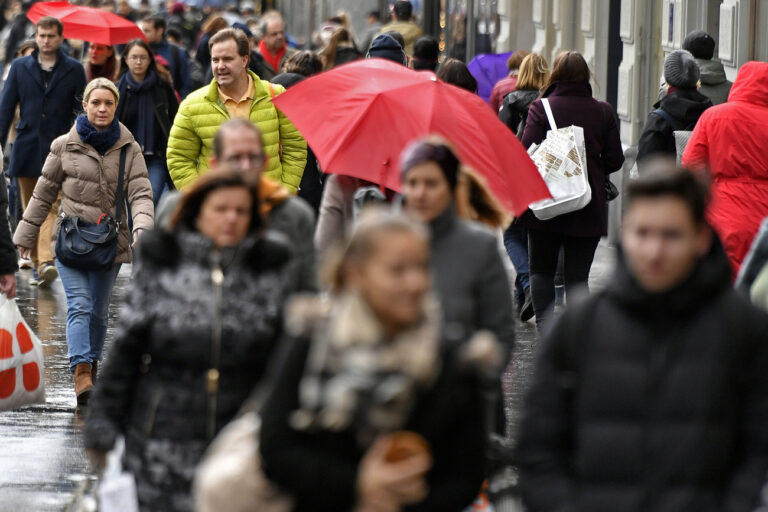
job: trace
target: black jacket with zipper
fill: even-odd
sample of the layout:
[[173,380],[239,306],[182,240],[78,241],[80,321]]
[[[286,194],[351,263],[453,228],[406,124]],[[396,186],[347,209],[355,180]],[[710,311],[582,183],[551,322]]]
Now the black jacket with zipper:
[[754,510],[768,469],[768,317],[750,306],[731,286],[729,263],[719,240],[686,281],[667,293],[649,293],[640,287],[622,260],[608,289],[567,310],[543,342],[535,366],[532,382],[526,397],[518,448],[521,493],[529,512],[680,512],[748,512]]
[[[221,301],[217,304],[212,277],[214,251],[211,241],[199,234],[187,231],[170,233],[158,231],[144,233],[141,241],[131,293],[121,312],[118,333],[108,352],[104,368],[100,372],[85,429],[85,447],[101,451],[110,450],[118,433],[126,438],[126,467],[136,476],[141,510],[187,510],[192,472],[212,437],[207,428],[213,415],[217,432],[233,418],[249,394],[260,380],[281,333],[284,278],[282,268],[290,253],[280,235],[269,233],[259,238],[251,235],[234,250],[222,251],[220,260],[224,275]],[[215,409],[210,408],[205,375],[212,365],[213,333],[217,314],[221,315],[221,340],[218,388]]]

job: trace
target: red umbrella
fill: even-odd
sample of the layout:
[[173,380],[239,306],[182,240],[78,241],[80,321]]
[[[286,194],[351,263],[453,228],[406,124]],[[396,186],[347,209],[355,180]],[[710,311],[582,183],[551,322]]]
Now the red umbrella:
[[59,19],[64,25],[63,37],[71,39],[77,39],[94,43],[109,45],[124,43],[137,38],[145,39],[143,32],[135,23],[110,12],[95,8],[72,5],[64,1],[55,2],[37,2],[28,10],[27,17],[34,23],[44,16],[49,16]]
[[325,170],[371,181],[396,191],[400,189],[399,154],[411,140],[431,134],[440,134],[452,142],[461,160],[483,175],[498,200],[515,215],[523,213],[531,202],[551,196],[536,167],[514,134],[488,109],[488,105],[476,95],[439,81],[432,73],[414,71],[390,61],[379,59],[367,59],[347,64],[303,81],[274,99],[275,105],[283,111],[305,137]]

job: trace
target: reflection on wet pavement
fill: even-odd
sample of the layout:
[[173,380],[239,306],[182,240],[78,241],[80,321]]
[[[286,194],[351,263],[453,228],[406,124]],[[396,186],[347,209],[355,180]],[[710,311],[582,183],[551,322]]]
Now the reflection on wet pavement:
[[[26,321],[43,342],[45,359],[46,403],[27,407],[17,411],[0,413],[0,512],[42,511],[65,511],[78,490],[93,483],[94,478],[89,468],[80,433],[83,419],[81,412],[77,411],[72,379],[68,366],[66,335],[66,305],[64,291],[58,279],[48,290],[28,285],[31,271],[23,271],[18,274],[19,287],[17,303]],[[131,266],[125,265],[121,271],[116,284],[110,309],[110,326],[107,337],[107,347],[114,333],[114,323],[130,277]]]

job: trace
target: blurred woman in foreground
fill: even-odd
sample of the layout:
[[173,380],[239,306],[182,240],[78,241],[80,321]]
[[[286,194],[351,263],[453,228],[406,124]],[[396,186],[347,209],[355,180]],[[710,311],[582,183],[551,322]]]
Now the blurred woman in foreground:
[[[392,213],[364,214],[342,256],[329,275],[334,287],[331,300],[303,299],[288,309],[286,326],[292,339],[262,413],[260,447],[265,474],[295,501],[293,511],[399,510],[460,512],[472,503],[484,478],[484,425],[478,371],[493,371],[500,358],[489,357],[484,363],[466,356],[463,341],[442,329],[438,306],[427,293],[430,287],[428,233],[420,226]],[[490,354],[500,352],[492,341],[484,344]],[[469,345],[480,346],[486,340],[473,340]]]

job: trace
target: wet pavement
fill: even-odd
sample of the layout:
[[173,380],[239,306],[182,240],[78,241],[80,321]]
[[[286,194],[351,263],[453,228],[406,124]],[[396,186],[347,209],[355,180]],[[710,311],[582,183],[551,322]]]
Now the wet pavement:
[[[18,289],[17,303],[26,321],[43,342],[45,362],[46,403],[27,407],[14,412],[0,412],[0,512],[40,512],[68,510],[76,495],[82,494],[82,490],[92,486],[95,478],[89,470],[81,436],[82,418],[76,406],[72,377],[68,369],[67,347],[65,334],[66,306],[64,291],[58,279],[50,288],[40,288],[27,284],[32,271],[21,271],[18,275]],[[107,342],[112,339],[115,319],[130,276],[130,266],[124,266],[117,280],[113,293]]]
[[[48,290],[28,285],[30,270],[19,273],[19,289],[17,303],[26,320],[43,343],[45,358],[46,403],[11,412],[0,412],[0,512],[45,512],[52,511],[83,512],[95,510],[95,503],[88,498],[95,487],[96,478],[89,468],[81,435],[83,418],[77,409],[71,375],[68,370],[67,349],[65,333],[66,311],[64,290],[58,280]],[[509,391],[507,409],[513,432],[516,425],[524,391],[532,369],[531,362],[535,353],[537,336],[532,323],[518,324],[516,348],[505,381]],[[130,280],[131,265],[124,265],[117,279],[112,298],[105,354],[113,337],[116,317]],[[601,242],[590,277],[590,286],[594,289],[603,287],[608,280],[615,251]],[[510,265],[510,275],[515,274]]]

